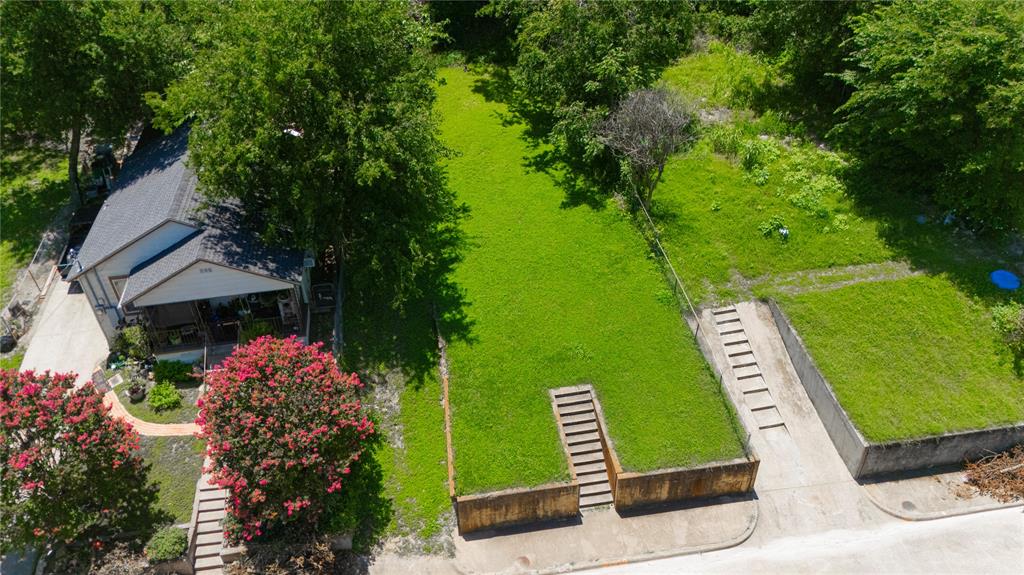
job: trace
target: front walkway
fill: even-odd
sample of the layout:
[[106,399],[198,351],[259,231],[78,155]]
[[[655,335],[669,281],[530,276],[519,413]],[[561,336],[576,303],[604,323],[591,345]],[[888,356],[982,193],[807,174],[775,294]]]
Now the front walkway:
[[95,367],[108,356],[109,350],[106,339],[85,294],[81,293],[70,293],[70,284],[57,278],[50,287],[40,311],[35,318],[21,367],[22,371],[27,370],[61,372],[73,372],[77,374],[76,387],[88,382]]
[[125,420],[140,434],[146,436],[179,436],[194,435],[199,431],[199,427],[194,423],[156,424],[141,420],[128,413],[113,390],[104,394],[104,404],[109,405],[111,415]]

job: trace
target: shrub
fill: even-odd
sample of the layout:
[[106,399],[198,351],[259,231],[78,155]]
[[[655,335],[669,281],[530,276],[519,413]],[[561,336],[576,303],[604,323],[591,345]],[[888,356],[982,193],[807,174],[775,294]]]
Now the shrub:
[[153,535],[150,539],[145,548],[145,555],[152,562],[161,562],[174,560],[182,556],[186,551],[188,544],[188,539],[185,531],[176,527],[165,527]]
[[155,363],[153,370],[155,380],[161,382],[170,382],[176,384],[185,383],[192,380],[192,365],[188,363],[178,361],[160,360]]
[[758,227],[759,231],[766,237],[770,237],[773,233],[787,227],[786,226],[784,220],[779,215],[773,215],[767,220],[760,223]]
[[1008,347],[1014,359],[1015,368],[1020,372],[1024,361],[1024,305],[1017,302],[995,306],[992,311],[993,325]]
[[148,404],[153,410],[158,412],[176,408],[181,405],[182,396],[172,383],[164,381],[156,384],[148,393]]
[[147,334],[142,326],[135,325],[124,328],[119,333],[114,344],[114,351],[120,355],[137,360],[144,360],[150,357],[151,351]]
[[232,491],[227,507],[232,520],[226,523],[228,538],[250,540],[274,528],[285,526],[315,527],[331,495],[339,492],[351,467],[372,439],[375,427],[354,395],[363,386],[355,374],[341,374],[332,355],[320,351],[320,345],[306,346],[293,337],[286,339],[263,337],[239,348],[208,378],[209,390],[200,402],[199,435],[206,443],[213,483]]
[[250,320],[243,323],[239,337],[240,343],[245,344],[263,336],[274,335],[274,329],[272,323],[262,320]]
[[0,524],[0,552],[27,546],[38,548],[49,541],[73,541],[151,524],[155,521],[150,514],[155,492],[147,483],[143,463],[138,455],[139,437],[124,420],[111,417],[99,393],[90,382],[75,390],[75,374],[19,372],[0,370]]

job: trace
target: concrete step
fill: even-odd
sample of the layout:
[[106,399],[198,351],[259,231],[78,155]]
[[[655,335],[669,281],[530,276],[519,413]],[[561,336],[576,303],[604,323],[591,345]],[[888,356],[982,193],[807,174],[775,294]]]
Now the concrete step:
[[564,406],[558,406],[558,412],[560,417],[564,417],[571,415],[585,413],[590,413],[594,411],[593,402],[587,401]]
[[591,392],[588,388],[580,386],[573,386],[555,390],[554,395],[556,401],[560,401],[564,398],[584,394],[589,396]]
[[729,324],[725,326],[720,326],[718,331],[720,336],[726,336],[738,334],[745,334],[744,330],[741,325],[737,324]]
[[722,335],[721,339],[727,350],[734,345],[749,344],[745,332],[741,332],[723,336]]
[[608,483],[608,475],[606,470],[602,469],[601,470],[589,472],[584,474],[577,474],[577,480],[580,485],[586,485],[598,483]]
[[225,516],[225,511],[222,505],[219,509],[213,510],[203,510],[199,512],[198,521],[202,522],[211,521],[218,521],[222,520]]
[[561,406],[569,405],[577,403],[592,402],[591,394],[588,392],[580,392],[558,397],[556,397],[556,405]]
[[199,558],[196,559],[194,566],[198,573],[199,569],[215,568],[223,568],[224,564],[223,562],[218,553],[218,555]]
[[578,477],[581,475],[599,471],[603,473],[607,474],[606,464],[603,459],[602,460],[594,462],[582,464],[574,464],[573,467],[576,472]]
[[587,508],[611,504],[613,501],[612,493],[608,492],[599,494],[584,496],[580,495],[580,508]]
[[606,482],[601,483],[595,483],[586,485],[580,487],[580,495],[583,496],[596,495],[604,493],[610,493],[611,491],[610,485]]
[[197,534],[204,534],[217,533],[222,535],[223,531],[223,527],[221,525],[221,521],[219,520],[203,521],[197,522]]
[[594,412],[590,410],[590,412],[566,416],[561,418],[563,425],[570,425],[578,423],[592,422],[597,420]]
[[750,393],[758,391],[767,390],[768,388],[767,383],[762,376],[757,376],[759,377],[747,378],[740,381],[741,392]]
[[597,431],[596,417],[594,421],[575,424],[566,424],[563,419],[563,428],[567,436],[571,436],[577,434],[596,433]]
[[570,446],[591,442],[600,441],[600,436],[595,430],[594,432],[582,433],[571,435],[567,435],[566,439]]
[[780,425],[784,423],[782,418],[776,407],[772,406],[763,409],[751,410],[759,428],[763,429]]
[[604,463],[603,454],[599,451],[576,455],[572,455],[570,459],[573,466],[578,469],[582,465],[592,463],[599,462],[603,465]]
[[597,452],[598,453],[602,452],[602,444],[598,441],[590,441],[592,442],[583,443],[569,446],[570,454],[574,456]]
[[758,366],[755,364],[732,369],[737,379],[748,379],[756,376],[760,376],[761,372]]
[[741,359],[740,362],[731,364],[731,366],[734,370],[736,369],[749,367],[758,365],[756,360],[754,360],[752,354]]
[[739,315],[727,315],[725,316],[716,316],[716,324],[721,330],[725,326],[733,327],[739,325],[741,322]]
[[195,575],[224,575],[224,571],[222,567],[208,567],[203,569],[195,568]]
[[223,545],[223,531],[214,531],[216,532],[198,533],[196,539],[197,545],[216,544]]
[[204,501],[220,499],[221,500],[226,500],[228,494],[226,490],[222,489],[208,489],[206,490],[200,490],[199,495],[200,501]]
[[774,399],[768,390],[763,390],[749,393],[744,393],[743,399],[745,404],[752,410],[757,410],[775,406]]
[[200,513],[204,511],[213,511],[220,510],[224,509],[225,505],[225,500],[221,498],[213,498],[215,499],[205,500],[200,499],[199,505],[198,510],[199,508]]
[[749,342],[746,341],[727,346],[726,349],[727,353],[730,358],[743,355],[745,354],[752,353],[752,349]]
[[716,316],[729,314],[732,313],[738,313],[735,307],[731,306],[720,308],[712,311],[712,314]]
[[223,547],[222,543],[209,543],[196,546],[196,551],[195,555],[197,558],[202,557],[210,557],[215,556],[219,557],[221,550]]

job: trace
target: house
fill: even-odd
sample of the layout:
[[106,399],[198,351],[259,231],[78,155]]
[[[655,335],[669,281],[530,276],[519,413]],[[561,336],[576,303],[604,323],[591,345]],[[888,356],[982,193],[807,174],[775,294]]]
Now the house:
[[221,353],[238,343],[242,335],[261,331],[284,335],[306,336],[310,263],[300,250],[263,245],[252,227],[246,225],[246,214],[239,203],[232,200],[211,202],[198,194],[196,174],[187,166],[188,126],[139,146],[127,159],[71,267],[68,279],[78,281],[91,304],[108,341],[113,342],[120,328],[133,324],[145,325],[158,358],[192,361],[202,357],[204,352]]

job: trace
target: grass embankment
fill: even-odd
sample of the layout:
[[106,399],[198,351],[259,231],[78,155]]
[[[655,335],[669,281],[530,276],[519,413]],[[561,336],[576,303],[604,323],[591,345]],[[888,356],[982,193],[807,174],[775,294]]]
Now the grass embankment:
[[203,442],[191,437],[144,437],[140,440],[140,453],[146,463],[151,465],[149,478],[159,486],[157,507],[173,516],[176,523],[187,523],[191,517],[196,484],[201,474],[203,458]]
[[1024,422],[1024,379],[1014,373],[1007,349],[999,342],[986,307],[969,299],[943,277],[914,277],[901,280],[858,284],[830,291],[811,292],[778,299],[853,422],[869,441],[881,442]]
[[40,240],[40,236],[69,198],[66,160],[61,152],[40,148],[5,144],[0,169],[0,303],[6,304],[17,273],[29,263]]
[[450,343],[451,390],[457,490],[468,493],[568,479],[568,471],[547,392],[549,388],[586,383],[594,385],[605,412],[610,433],[624,468],[641,471],[735,457],[743,453],[734,418],[714,378],[678,314],[678,308],[646,246],[626,216],[610,202],[601,208],[562,206],[564,194],[550,175],[527,167],[527,158],[539,154],[523,138],[523,126],[509,122],[504,105],[486,101],[480,93],[487,79],[449,68],[444,71],[439,103],[444,141],[460,154],[449,163],[450,183],[472,212],[464,225],[470,244],[455,280],[466,292],[470,331]]

